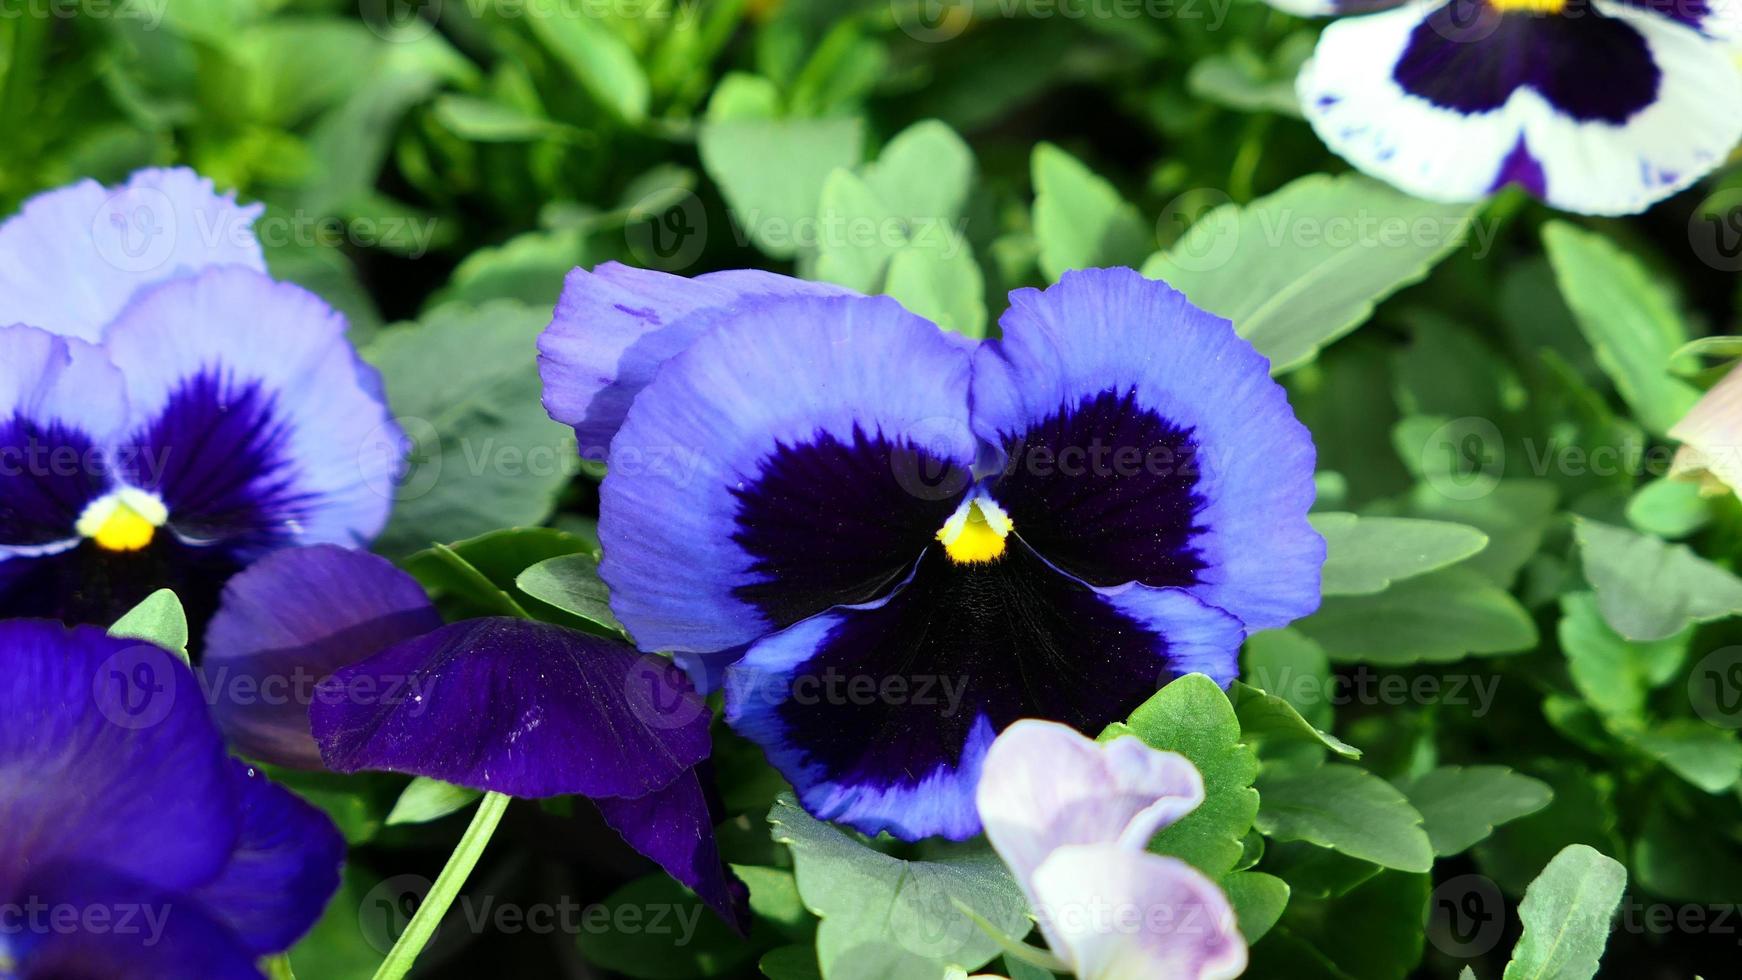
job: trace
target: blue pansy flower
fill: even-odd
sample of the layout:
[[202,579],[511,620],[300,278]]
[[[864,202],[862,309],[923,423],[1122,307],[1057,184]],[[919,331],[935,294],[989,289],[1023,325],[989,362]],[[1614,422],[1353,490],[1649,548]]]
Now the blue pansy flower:
[[401,439],[385,407],[378,378],[347,343],[345,319],[312,294],[269,277],[251,227],[260,209],[240,207],[188,170],[146,170],[111,192],[90,181],[38,196],[0,227],[0,615],[37,615],[106,623],[158,588],[174,587],[199,615],[225,577],[262,554],[293,543],[366,543],[385,525]]
[[32,620],[0,621],[0,717],[0,888],[0,978],[258,978],[257,959],[283,951],[310,929],[339,884],[344,842],[326,816],[227,756],[190,670],[174,656],[152,645],[110,637],[99,629]]
[[445,625],[419,583],[380,557],[331,545],[280,550],[232,578],[207,633],[201,677],[219,725],[244,755],[281,765],[343,772],[392,771],[522,798],[586,796],[630,846],[654,861],[736,927],[748,928],[747,891],[722,862],[713,830],[719,815],[705,769],[711,750],[708,707],[669,661],[639,654],[626,644],[553,625],[509,618],[474,619]]
[[1247,631],[1278,627],[1317,608],[1324,543],[1308,524],[1315,450],[1261,356],[1223,320],[1195,308],[1173,288],[1122,269],[1070,272],[1053,288],[1013,292],[999,340],[977,345],[945,333],[888,298],[870,298],[763,274],[690,280],[613,266],[573,274],[541,347],[548,407],[592,446],[611,436],[599,527],[613,610],[644,649],[670,650],[710,683],[726,663],[726,714],[736,729],[761,745],[813,813],[873,833],[964,838],[980,829],[973,789],[992,738],[1021,717],[1057,720],[1089,732],[1122,718],[1173,677],[1197,671],[1229,684]]
[[1275,6],[1298,14],[1354,14],[1327,27],[1297,83],[1304,114],[1327,144],[1352,164],[1419,197],[1441,201],[1473,201],[1512,183],[1556,207],[1585,214],[1634,214],[1690,185],[1723,163],[1742,136],[1742,77],[1726,39],[1742,35],[1742,7],[1724,0],[1268,0]]

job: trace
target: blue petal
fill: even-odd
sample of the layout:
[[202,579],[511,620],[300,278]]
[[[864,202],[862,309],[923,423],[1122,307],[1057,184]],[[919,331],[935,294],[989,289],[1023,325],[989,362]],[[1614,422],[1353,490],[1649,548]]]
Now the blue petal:
[[576,269],[570,273],[550,325],[539,342],[545,406],[552,417],[575,428],[582,457],[602,461],[635,398],[665,361],[688,347],[702,332],[752,299],[786,295],[826,295],[846,293],[839,287],[752,270],[715,273],[691,279],[609,262],[591,271]]
[[191,671],[174,655],[148,644],[108,637],[102,630],[33,620],[0,621],[0,648],[6,655],[0,674],[0,827],[0,896],[15,894],[25,870],[60,862],[87,862],[162,888],[179,890],[205,883],[225,865],[240,826],[223,746]]
[[[1314,496],[1315,451],[1310,434],[1295,417],[1282,388],[1269,378],[1268,363],[1225,322],[1190,305],[1178,291],[1125,269],[1070,272],[1047,291],[1018,290],[1002,320],[1003,340],[983,347],[975,359],[974,425],[983,438],[1007,450],[1007,475],[991,491],[1015,520],[1015,532],[1061,568],[1099,587],[1134,581],[1156,586],[1184,585],[1201,600],[1234,613],[1251,630],[1279,627],[1317,608],[1325,544],[1306,521]],[[1074,448],[1084,461],[1068,467],[1061,453]]]
[[431,632],[443,623],[417,581],[376,555],[327,545],[287,549],[265,557],[231,579],[207,631],[200,672],[219,725],[241,754],[274,764],[307,769],[321,768],[320,752],[309,730],[309,711],[316,683],[340,668],[356,664],[398,642]]
[[794,297],[757,303],[715,327],[667,365],[637,400],[613,446],[613,463],[600,492],[601,577],[611,586],[613,610],[644,648],[704,653],[737,646],[843,601],[864,601],[866,588],[886,588],[903,575],[963,495],[977,448],[966,419],[971,347],[882,297]]
[[111,327],[108,345],[114,362],[124,370],[140,453],[129,482],[162,494],[170,508],[170,527],[186,544],[222,545],[245,556],[292,544],[359,544],[374,538],[387,519],[398,456],[380,449],[399,444],[398,430],[381,398],[378,375],[360,361],[345,337],[346,321],[309,292],[247,270],[228,267],[167,283],[141,294]]
[[0,324],[24,323],[88,341],[101,341],[108,326],[141,287],[217,265],[236,265],[262,272],[267,268],[251,227],[264,208],[260,205],[238,206],[233,195],[218,195],[211,182],[184,168],[138,170],[123,187],[108,189],[89,179],[26,200],[20,214],[0,225]]
[[595,797],[641,797],[667,786],[709,754],[709,710],[670,662],[638,654],[626,645],[555,626],[495,617],[457,623],[397,645],[357,665],[340,670],[318,686],[310,723],[327,766],[335,771],[384,770],[430,777],[459,785],[526,798],[572,795]]
[[232,761],[230,770],[241,812],[241,831],[229,862],[218,878],[197,890],[196,897],[229,926],[247,948],[258,956],[287,950],[316,923],[340,882],[340,870],[345,854],[344,840],[326,815],[246,766]]
[[692,769],[664,788],[646,796],[632,799],[601,799],[597,802],[604,819],[636,850],[657,863],[675,879],[689,888],[724,920],[745,935],[750,927],[747,887],[723,864],[715,834],[715,820],[698,770]]
[[999,560],[959,566],[935,551],[923,558],[910,581],[890,598],[813,617],[755,644],[727,676],[726,717],[737,731],[761,745],[812,813],[874,834],[884,830],[908,840],[937,835],[961,840],[980,831],[974,795],[983,756],[997,733],[1022,718],[1054,720],[1091,733],[1127,716],[1169,680],[1189,672],[1205,672],[1224,684],[1234,678],[1243,630],[1237,620],[1177,589],[1153,589],[1137,584],[1099,591],[1065,576],[1017,542]]
[[106,491],[109,485],[107,444],[125,424],[126,404],[122,376],[100,348],[25,326],[0,327],[0,562],[57,552],[77,543],[76,521],[86,505]]
[[[12,960],[7,980],[90,980],[261,980],[250,949],[201,902],[184,893],[157,887],[101,866],[62,863],[42,866],[17,896],[20,902],[32,902],[44,911],[34,919],[27,914],[0,933],[0,965]],[[133,846],[148,851],[155,842],[140,841]],[[66,909],[76,913],[69,930]]]

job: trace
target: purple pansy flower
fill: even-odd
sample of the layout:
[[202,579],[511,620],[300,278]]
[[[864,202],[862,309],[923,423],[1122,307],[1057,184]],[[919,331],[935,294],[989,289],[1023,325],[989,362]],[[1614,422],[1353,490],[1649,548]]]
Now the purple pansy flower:
[[40,615],[105,624],[160,587],[174,587],[197,615],[207,611],[220,582],[261,554],[295,543],[366,543],[386,523],[400,440],[384,403],[378,378],[346,341],[346,321],[314,295],[268,277],[251,226],[260,208],[241,208],[188,170],[146,170],[111,192],[89,181],[38,196],[0,227],[0,615]]
[[748,928],[745,889],[722,864],[714,836],[717,815],[702,772],[711,752],[709,709],[671,662],[639,654],[627,645],[556,626],[509,618],[474,619],[445,626],[416,580],[375,555],[329,546],[281,550],[233,578],[209,630],[202,677],[219,723],[245,754],[278,764],[343,772],[394,771],[522,798],[588,796],[624,840],[692,889],[728,922]]
[[643,649],[674,651],[707,684],[726,666],[726,716],[737,730],[761,744],[812,813],[873,833],[968,838],[980,829],[972,797],[984,754],[998,732],[1024,716],[1057,720],[1088,731],[1123,718],[1172,677],[1196,671],[1230,683],[1245,632],[1280,626],[1317,608],[1324,544],[1305,519],[1313,499],[1314,447],[1261,356],[1224,321],[1195,308],[1176,290],[1126,269],[1071,272],[1051,289],[1013,292],[999,340],[978,345],[944,333],[894,302],[761,274],[691,280],[609,266],[572,275],[541,347],[547,405],[589,445],[611,436],[599,527],[613,610]]
[[1714,0],[1269,0],[1276,7],[1302,14],[1356,14],[1328,26],[1297,84],[1304,113],[1326,143],[1352,164],[1417,196],[1438,201],[1474,201],[1511,183],[1564,210],[1594,214],[1634,214],[1688,186],[1720,165],[1742,137],[1742,77],[1725,40],[1742,32],[1742,7]]
[[257,978],[256,959],[285,950],[314,924],[338,884],[344,842],[327,817],[226,755],[192,674],[178,658],[155,646],[109,636],[99,629],[32,620],[0,621],[0,717],[0,877],[0,977]]
[[1062,725],[1022,720],[1001,734],[989,751],[976,798],[989,840],[1021,884],[1050,947],[1081,980],[1140,980],[1165,976],[1171,980],[1228,980],[1244,971],[1248,955],[1230,903],[1215,883],[1185,862],[1146,851],[1155,835],[1204,802],[1203,779],[1189,760],[1174,753],[1158,751],[1129,735],[1101,745]]

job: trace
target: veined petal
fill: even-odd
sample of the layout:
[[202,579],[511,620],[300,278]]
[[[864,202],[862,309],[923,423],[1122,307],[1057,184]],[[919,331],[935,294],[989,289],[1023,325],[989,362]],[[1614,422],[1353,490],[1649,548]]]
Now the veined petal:
[[1592,214],[1633,214],[1695,182],[1720,164],[1742,136],[1742,76],[1722,46],[1656,9],[1604,0],[1567,0],[1564,12],[1497,11],[1484,0],[1454,0],[1444,4],[1427,3],[1331,24],[1299,80],[1303,111],[1327,144],[1357,167],[1426,199],[1449,201],[1476,200],[1509,183],[1517,183],[1557,208]]
[[442,619],[417,581],[376,555],[329,545],[281,550],[260,560],[232,578],[224,588],[219,608],[208,627],[200,673],[218,723],[237,750],[248,757],[295,768],[321,768],[320,752],[309,730],[309,710],[316,683],[340,668],[353,665],[397,643],[440,628]]
[[142,287],[218,265],[236,265],[262,272],[267,268],[251,227],[263,210],[261,205],[238,206],[233,194],[219,195],[210,181],[185,168],[139,170],[121,187],[110,189],[88,179],[26,200],[19,214],[0,225],[0,323],[27,323],[59,334],[95,342],[103,340],[106,328]]
[[1177,290],[1122,268],[1068,273],[1047,290],[1017,290],[1002,321],[1003,338],[975,355],[974,426],[983,439],[1005,450],[1004,472],[989,491],[1008,512],[1016,534],[1051,563],[1099,588],[1137,581],[1151,587],[1180,587],[1240,618],[1250,631],[1281,626],[1317,608],[1324,543],[1306,520],[1314,498],[1312,436],[1295,418],[1284,390],[1269,377],[1268,363],[1223,320],[1194,307]]
[[229,769],[241,813],[241,827],[236,846],[220,876],[198,889],[195,896],[224,921],[254,955],[265,955],[286,950],[313,926],[340,885],[340,871],[345,855],[344,841],[329,817],[243,764],[232,761]]
[[58,552],[77,543],[76,522],[87,505],[106,491],[109,479],[104,445],[122,428],[127,412],[122,376],[99,347],[27,326],[0,327],[0,563]]
[[841,603],[864,602],[884,593],[903,577],[966,492],[977,447],[966,422],[970,348],[884,297],[790,297],[754,303],[710,330],[666,365],[637,399],[613,445],[613,462],[600,492],[601,575],[611,588],[613,609],[643,648],[705,653],[737,646]]
[[1731,369],[1669,432],[1670,437],[1684,443],[1672,465],[1672,476],[1698,481],[1717,480],[1721,491],[1742,492],[1742,371]]
[[1037,916],[1058,946],[1053,950],[1069,963],[1080,980],[1230,980],[1244,971],[1247,961],[1246,945],[1237,929],[1234,911],[1223,893],[1205,876],[1179,859],[1139,852],[1114,844],[1066,846],[1052,853],[1035,872],[1033,880]]
[[176,656],[149,644],[110,637],[100,629],[33,620],[0,621],[0,718],[0,827],[0,896],[14,895],[27,871],[64,862],[93,864],[159,888],[180,892],[214,878],[227,862],[240,827],[221,738],[209,717],[191,671]]
[[577,795],[592,797],[641,797],[663,789],[709,755],[709,710],[670,662],[640,655],[625,645],[564,628],[516,619],[490,618],[460,622],[398,644],[361,663],[339,670],[317,687],[310,723],[326,765],[335,771],[384,770],[430,777],[459,785],[526,798]]
[[1233,677],[1242,632],[1239,621],[1180,590],[1131,586],[1099,591],[1057,571],[1018,543],[993,562],[958,565],[933,549],[899,592],[871,603],[832,610],[757,642],[727,675],[726,717],[737,731],[760,744],[812,814],[874,833],[886,830],[907,840],[937,835],[963,840],[982,829],[974,797],[985,756],[998,732],[1023,718],[1049,719],[1092,732],[1126,716],[1154,691],[1181,674],[1202,670],[1225,682]]
[[688,278],[606,262],[591,271],[576,268],[567,278],[550,326],[539,341],[545,407],[553,418],[575,428],[583,459],[602,460],[637,395],[651,382],[658,368],[724,317],[737,313],[747,301],[771,296],[848,294],[840,287],[753,270],[733,271]]
[[353,545],[369,541],[385,523],[391,502],[384,492],[400,464],[396,453],[381,448],[400,444],[373,369],[363,364],[344,336],[346,321],[311,293],[245,269],[223,268],[162,284],[138,296],[110,329],[108,345],[113,361],[124,368],[135,427],[128,483],[159,495],[169,510],[168,527],[183,543],[250,557],[279,546],[324,543]]

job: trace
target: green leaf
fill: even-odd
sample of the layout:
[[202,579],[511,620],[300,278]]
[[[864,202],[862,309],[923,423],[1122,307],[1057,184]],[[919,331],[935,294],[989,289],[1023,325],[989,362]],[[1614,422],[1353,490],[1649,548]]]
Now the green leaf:
[[1489,538],[1474,528],[1445,522],[1383,517],[1362,517],[1347,513],[1324,513],[1311,515],[1311,524],[1327,541],[1327,558],[1323,572],[1324,595],[1363,595],[1382,592],[1397,580],[1424,574],[1462,561],[1484,550]]
[[548,559],[525,569],[515,580],[517,587],[526,594],[613,632],[622,633],[624,629],[609,607],[609,590],[598,576],[597,561],[591,554],[570,554]]
[[817,954],[823,976],[832,980],[897,976],[919,980],[943,977],[950,964],[974,969],[993,959],[999,946],[955,906],[958,900],[1007,934],[1027,930],[1026,904],[1017,885],[996,855],[982,844],[949,848],[945,856],[930,860],[905,861],[876,851],[804,812],[789,794],[783,794],[769,813],[773,839],[791,848],[798,889],[807,907],[822,920],[817,930]]
[[1611,854],[1626,853],[1618,833],[1613,776],[1605,772],[1594,772],[1566,761],[1548,760],[1532,766],[1532,774],[1550,785],[1555,796],[1550,805],[1534,814],[1499,827],[1491,837],[1477,845],[1474,851],[1480,871],[1496,881],[1507,893],[1521,894],[1542,867],[1560,850],[1573,843],[1585,844]]
[[[663,873],[640,878],[615,891],[603,901],[601,919],[613,927],[602,932],[589,927],[576,939],[581,955],[597,967],[640,980],[674,980],[729,975],[756,956],[759,946],[746,941],[704,906],[688,890]],[[599,921],[590,916],[584,921],[589,924]]]
[[821,980],[822,976],[818,966],[816,949],[808,945],[790,945],[776,948],[763,956],[758,964],[760,972],[771,980]]
[[385,819],[386,826],[411,825],[431,822],[460,811],[483,795],[480,791],[443,782],[425,777],[416,777],[406,787]]
[[1241,726],[1242,736],[1249,740],[1281,739],[1318,744],[1348,759],[1360,759],[1360,751],[1337,738],[1314,727],[1285,698],[1236,681],[1231,691]]
[[1682,418],[1700,397],[1697,389],[1671,373],[1672,360],[1689,339],[1688,328],[1662,278],[1600,234],[1558,220],[1543,227],[1543,240],[1562,292],[1605,373],[1609,375],[1639,421],[1653,433],[1662,436]]
[[937,120],[922,120],[899,133],[884,147],[877,161],[864,166],[864,179],[870,190],[897,215],[915,223],[952,221],[961,214],[970,192],[975,166],[972,150],[952,128]]
[[1715,728],[1702,720],[1683,718],[1664,722],[1647,730],[1625,733],[1628,741],[1701,790],[1713,794],[1725,793],[1742,781],[1742,746],[1735,731]]
[[1560,646],[1568,661],[1569,674],[1584,700],[1609,722],[1642,722],[1648,691],[1666,682],[1684,663],[1692,635],[1692,628],[1666,639],[1640,644],[1618,635],[1602,617],[1594,593],[1585,591],[1567,594],[1561,598],[1562,617],[1557,630]]
[[1459,854],[1492,835],[1496,826],[1533,814],[1552,803],[1553,791],[1547,784],[1502,766],[1446,766],[1426,772],[1402,787],[1410,802],[1420,812],[1436,855],[1443,857]]
[[[539,524],[551,513],[557,495],[578,469],[572,431],[550,419],[537,399],[526,395],[539,390],[535,342],[549,320],[550,312],[503,301],[474,308],[453,305],[437,309],[417,323],[389,328],[363,354],[381,372],[392,409],[411,446],[405,475],[394,485],[377,488],[395,499],[392,519],[375,547],[390,555],[402,555],[437,542],[466,538],[505,526]],[[392,431],[382,430],[378,445],[359,446],[358,453],[381,452],[396,448]]]
[[1221,885],[1235,911],[1240,932],[1249,945],[1256,942],[1270,930],[1281,916],[1289,901],[1290,891],[1288,884],[1281,879],[1269,874],[1248,871],[1233,874],[1222,880]]
[[942,328],[975,339],[984,338],[986,331],[987,312],[984,301],[985,289],[982,273],[967,242],[961,239],[941,249],[910,246],[896,253],[891,261],[884,292],[898,300],[910,311],[932,321]]
[[1537,631],[1530,614],[1509,594],[1475,571],[1451,568],[1401,581],[1378,595],[1327,598],[1318,612],[1292,627],[1319,643],[1334,660],[1389,665],[1454,661],[1470,655],[1486,655],[1526,650],[1536,645]]
[[1734,842],[1703,808],[1682,814],[1660,795],[1651,802],[1637,834],[1630,862],[1640,887],[1656,895],[1682,902],[1733,907],[1742,897],[1742,855]]
[[709,176],[719,185],[736,222],[756,247],[773,258],[794,258],[822,231],[814,227],[824,183],[836,169],[856,167],[862,159],[863,123],[858,117],[822,119],[744,119],[704,123],[699,136],[700,157]]
[[749,865],[733,864],[731,869],[749,889],[749,900],[752,911],[760,919],[773,925],[790,938],[808,943],[814,937],[816,922],[801,900],[793,873],[786,869]]
[[1689,548],[1617,527],[1581,518],[1574,523],[1586,578],[1596,591],[1598,606],[1605,620],[1624,638],[1645,642],[1668,639],[1691,625],[1726,618],[1742,612],[1742,579],[1694,554]]
[[1322,648],[1298,631],[1283,629],[1260,632],[1248,638],[1243,655],[1243,675],[1252,686],[1281,697],[1289,703],[1303,719],[1320,731],[1330,731],[1333,723],[1332,684],[1329,660]]
[[1504,973],[1504,980],[1586,980],[1596,974],[1610,929],[1610,924],[1627,882],[1626,869],[1618,862],[1584,845],[1575,844],[1559,853],[1529,887],[1518,911],[1524,929]]
[[1203,776],[1206,792],[1205,802],[1184,818],[1162,831],[1151,844],[1151,851],[1180,858],[1217,880],[1236,867],[1243,853],[1243,839],[1252,827],[1259,801],[1251,786],[1259,768],[1253,750],[1240,741],[1240,722],[1227,696],[1211,679],[1198,673],[1174,680],[1133,713],[1127,725],[1115,725],[1101,735],[1102,741],[1130,733],[1154,748],[1180,753],[1190,760]]
[[1050,143],[1039,143],[1033,151],[1031,167],[1034,190],[1033,224],[1040,247],[1041,268],[1049,281],[1056,281],[1066,270],[1136,265],[1153,246],[1153,234],[1135,208],[1123,200],[1116,188],[1070,154]]
[[1420,814],[1396,788],[1363,769],[1346,765],[1330,764],[1314,769],[1280,771],[1261,775],[1257,784],[1261,802],[1255,826],[1268,837],[1283,841],[1304,841],[1386,867],[1422,873],[1432,868],[1434,853]]
[[1559,502],[1559,493],[1554,485],[1544,480],[1507,479],[1496,482],[1488,493],[1472,499],[1461,499],[1447,495],[1430,483],[1418,484],[1406,498],[1407,509],[1413,516],[1468,525],[1488,535],[1488,545],[1481,553],[1468,560],[1465,567],[1482,573],[1503,588],[1510,588],[1525,565],[1540,549]]
[[431,110],[435,119],[456,135],[476,142],[525,142],[544,139],[570,139],[577,131],[565,125],[531,114],[513,106],[480,98],[450,94],[440,97]]
[[1232,320],[1238,332],[1271,360],[1274,374],[1305,364],[1321,348],[1366,322],[1382,299],[1419,280],[1463,243],[1475,212],[1474,205],[1440,205],[1417,200],[1366,177],[1313,175],[1295,181],[1276,193],[1245,206],[1228,204],[1205,215],[1169,251],[1151,256],[1142,269],[1144,275],[1170,282],[1199,306]]
[[646,74],[629,45],[596,17],[583,16],[534,16],[526,18],[543,43],[548,46],[595,100],[621,118],[632,123],[646,118],[650,97],[649,84]]
[[180,600],[171,589],[161,589],[151,594],[117,620],[108,630],[109,636],[140,640],[154,644],[179,656],[184,662],[188,662],[189,626]]
[[403,562],[404,568],[429,590],[452,619],[487,615],[528,616],[539,600],[521,591],[515,583],[521,572],[550,558],[591,551],[590,542],[575,535],[552,528],[506,528],[450,545],[440,545],[412,555]]
[[1686,538],[1707,525],[1712,517],[1712,506],[1698,483],[1668,478],[1660,478],[1646,484],[1637,491],[1627,504],[1626,515],[1629,523],[1641,532],[1672,540]]

